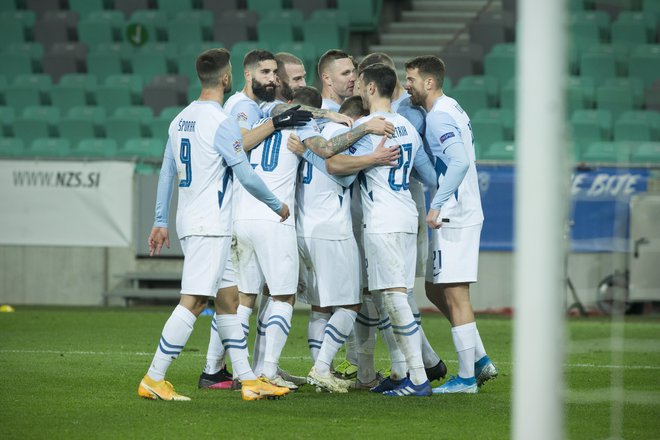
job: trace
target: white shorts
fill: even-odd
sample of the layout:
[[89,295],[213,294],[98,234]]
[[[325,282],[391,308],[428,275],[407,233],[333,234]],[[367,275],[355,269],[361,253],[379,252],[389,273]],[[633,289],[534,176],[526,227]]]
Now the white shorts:
[[238,286],[240,292],[248,294],[258,294],[263,290],[264,282],[268,284],[270,295],[275,296],[295,294],[297,289],[299,266],[296,231],[294,227],[271,221],[253,220],[239,220],[234,223],[235,245],[232,246],[232,257],[237,274]]
[[364,242],[368,279],[368,287],[370,291],[382,290],[392,288],[413,288],[415,279],[416,247],[416,234],[410,233],[370,233],[364,232]]
[[436,284],[459,283],[472,283],[477,281],[479,247],[482,224],[461,228],[441,228],[433,231],[429,245],[429,256],[426,274],[426,281]]
[[220,289],[226,288],[228,287],[237,286],[236,273],[234,270],[232,259],[230,254],[228,254],[226,262],[225,269],[223,272],[222,279],[220,283]]
[[416,266],[416,276],[421,277],[425,275],[428,256],[428,228],[425,220],[427,215],[424,187],[419,181],[412,179],[409,183],[409,189],[412,197],[416,205],[418,213],[418,226],[417,243]]
[[233,267],[227,267],[227,262],[230,256],[231,236],[189,236],[181,239],[180,241],[184,256],[181,294],[215,297],[219,288],[235,285]]
[[354,238],[343,240],[331,240],[306,237],[298,237],[298,250],[300,258],[300,272],[298,292],[298,299],[307,304],[324,307],[359,304],[361,300],[360,273],[360,259],[356,242]]

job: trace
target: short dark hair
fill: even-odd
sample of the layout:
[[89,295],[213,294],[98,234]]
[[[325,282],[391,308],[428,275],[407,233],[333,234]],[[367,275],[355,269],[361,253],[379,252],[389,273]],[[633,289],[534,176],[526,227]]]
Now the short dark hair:
[[395,65],[394,62],[390,56],[383,52],[374,52],[364,57],[359,64],[357,69],[358,75],[367,67],[378,63],[387,65],[393,69],[395,69]]
[[296,56],[290,53],[286,52],[280,52],[275,54],[275,59],[277,63],[278,75],[281,79],[286,80],[288,83],[288,78],[283,78],[286,76],[286,72],[284,68],[284,64],[293,64],[305,66],[302,60]]
[[320,93],[316,88],[310,86],[306,86],[297,89],[294,93],[292,102],[304,105],[311,107],[317,108],[321,108],[322,104],[322,97]]
[[275,60],[274,55],[270,52],[265,50],[257,49],[253,49],[246,54],[243,60],[243,69],[252,69],[260,62],[268,60]]
[[396,72],[390,67],[382,63],[378,63],[367,67],[360,73],[363,79],[365,85],[374,82],[377,90],[380,96],[391,98],[392,95],[396,86],[397,79]]
[[356,95],[346,98],[340,107],[339,112],[340,113],[352,118],[357,118],[369,115],[369,110],[365,108],[361,97]]
[[196,61],[196,71],[203,88],[210,88],[217,87],[220,83],[220,76],[224,69],[228,67],[230,59],[230,55],[229,51],[223,48],[217,48],[213,49],[210,49],[200,54]]
[[320,79],[322,74],[322,73],[327,70],[328,66],[334,61],[341,59],[347,58],[352,59],[347,53],[341,50],[336,49],[332,49],[325,52],[320,58],[318,64],[318,74]]
[[417,69],[422,77],[432,77],[435,82],[436,89],[442,88],[446,71],[444,62],[439,57],[430,55],[416,57],[406,62],[404,67],[407,69]]

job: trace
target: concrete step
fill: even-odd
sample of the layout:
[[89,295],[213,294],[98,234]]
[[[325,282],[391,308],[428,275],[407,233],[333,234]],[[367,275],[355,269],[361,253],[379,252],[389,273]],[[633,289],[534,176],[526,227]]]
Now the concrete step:
[[403,33],[420,34],[427,34],[427,35],[439,33],[455,32],[464,28],[466,23],[461,21],[462,22],[450,23],[445,22],[441,23],[435,23],[405,22],[394,22],[389,25],[388,33],[405,34]]
[[446,44],[454,38],[456,32],[452,32],[448,33],[418,34],[398,34],[391,33],[381,34],[380,39],[380,44],[385,45],[407,45],[430,46],[436,46]]
[[488,0],[414,0],[412,3],[412,9],[416,11],[435,11],[439,10],[452,11],[465,11],[476,12],[481,10],[488,4]]
[[[457,15],[441,12],[443,11],[403,11],[401,22],[404,23],[434,23],[438,24],[451,23],[458,23],[465,22],[470,20],[467,15]],[[477,14],[471,14],[472,18]]]
[[420,46],[398,45],[373,45],[369,47],[369,52],[384,52],[394,58],[402,58],[409,59],[416,56],[425,55],[439,55],[443,46],[438,45],[434,46]]

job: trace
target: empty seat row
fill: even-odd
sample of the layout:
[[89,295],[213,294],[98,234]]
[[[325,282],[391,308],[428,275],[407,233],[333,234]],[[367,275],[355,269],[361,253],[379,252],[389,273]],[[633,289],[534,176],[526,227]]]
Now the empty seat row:
[[145,159],[157,161],[163,158],[164,145],[159,139],[145,138],[135,138],[129,139],[122,143],[118,143],[116,139],[106,139],[92,138],[82,139],[76,142],[62,138],[38,138],[27,144],[22,139],[14,138],[0,138],[0,157],[7,158],[32,157],[57,158],[66,157],[92,157],[138,159]]

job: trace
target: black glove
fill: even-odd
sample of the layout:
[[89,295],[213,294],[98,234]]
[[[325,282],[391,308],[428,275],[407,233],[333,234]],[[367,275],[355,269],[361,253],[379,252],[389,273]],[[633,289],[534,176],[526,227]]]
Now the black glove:
[[291,108],[272,118],[273,124],[276,130],[282,128],[302,126],[312,119],[312,113],[308,111],[304,110],[297,110],[300,108],[300,104]]

